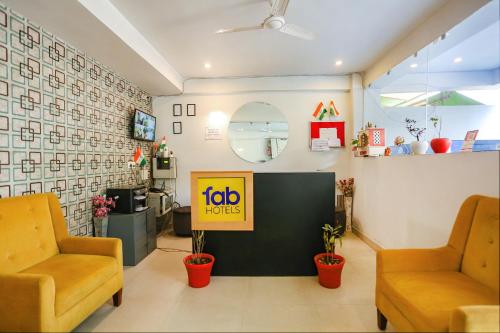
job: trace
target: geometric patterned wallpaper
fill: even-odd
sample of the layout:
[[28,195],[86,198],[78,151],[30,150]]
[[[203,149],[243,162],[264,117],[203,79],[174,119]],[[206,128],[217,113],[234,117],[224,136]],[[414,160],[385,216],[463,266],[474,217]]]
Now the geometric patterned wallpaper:
[[140,145],[148,160],[151,143],[131,139],[131,119],[135,108],[151,114],[151,97],[143,91],[88,55],[72,46],[0,3],[0,198],[44,192],[55,192],[60,199],[69,232],[73,235],[92,235],[91,197],[102,192],[108,187],[135,183],[135,179],[125,163],[131,159],[136,147]]

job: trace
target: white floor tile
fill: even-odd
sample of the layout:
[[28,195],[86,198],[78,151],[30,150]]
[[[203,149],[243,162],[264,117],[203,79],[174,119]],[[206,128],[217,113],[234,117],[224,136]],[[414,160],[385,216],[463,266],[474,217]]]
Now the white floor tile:
[[[81,324],[76,330],[81,332],[88,331],[100,332],[137,331],[149,332],[162,331],[234,331],[302,331],[306,332],[317,331],[378,331],[376,323],[376,309],[374,305],[375,285],[375,252],[354,235],[349,234],[337,252],[347,258],[342,275],[342,285],[337,289],[327,289],[320,286],[316,277],[212,277],[209,286],[199,289],[190,288],[187,284],[187,275],[182,260],[187,252],[165,252],[175,249],[190,251],[190,239],[166,235],[158,239],[158,246],[167,251],[156,250],[135,267],[127,267],[124,273],[125,283],[122,306],[115,308],[108,302]],[[393,330],[389,324],[387,332]]]

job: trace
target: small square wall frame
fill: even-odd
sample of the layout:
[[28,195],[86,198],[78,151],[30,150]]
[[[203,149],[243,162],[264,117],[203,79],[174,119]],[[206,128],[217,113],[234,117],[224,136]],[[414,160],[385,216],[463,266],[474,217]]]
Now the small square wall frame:
[[187,104],[187,112],[186,110],[187,116],[196,116],[196,104]]
[[182,116],[182,104],[173,104],[173,116],[179,117],[177,116]]
[[182,134],[182,123],[180,122],[173,122],[173,134]]

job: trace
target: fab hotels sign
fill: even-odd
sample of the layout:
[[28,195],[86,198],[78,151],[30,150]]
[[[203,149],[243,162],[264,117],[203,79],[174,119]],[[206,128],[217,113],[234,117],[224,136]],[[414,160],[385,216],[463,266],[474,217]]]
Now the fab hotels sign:
[[191,218],[193,230],[230,230],[253,231],[253,172],[249,171],[229,171],[227,172],[191,172]]

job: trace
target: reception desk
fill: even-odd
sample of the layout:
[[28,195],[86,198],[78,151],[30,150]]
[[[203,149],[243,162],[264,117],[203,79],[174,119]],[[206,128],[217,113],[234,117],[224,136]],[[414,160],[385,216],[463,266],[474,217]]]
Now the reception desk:
[[333,224],[335,211],[335,173],[313,172],[311,173],[255,173],[253,178],[254,190],[254,231],[206,231],[206,241],[205,252],[214,255],[216,259],[211,275],[230,276],[305,276],[317,274],[313,260],[315,254],[324,252],[321,226],[325,224]]

